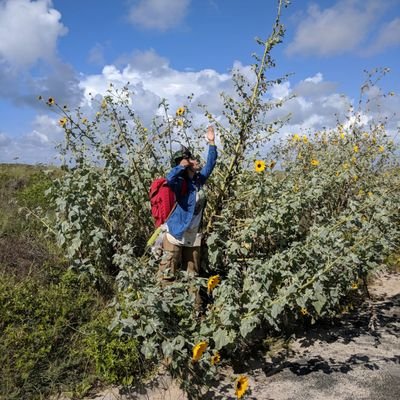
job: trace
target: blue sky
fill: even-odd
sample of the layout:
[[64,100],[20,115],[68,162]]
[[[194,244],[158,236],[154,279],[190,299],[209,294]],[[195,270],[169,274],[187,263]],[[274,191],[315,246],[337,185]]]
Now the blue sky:
[[[258,50],[253,37],[267,37],[275,17],[276,0],[0,0],[0,162],[52,163],[54,159],[54,145],[62,136],[57,115],[51,113],[36,100],[37,95],[52,96],[60,103],[73,107],[79,105],[89,110],[88,92],[103,94],[109,83],[119,86],[130,80],[132,91],[136,93],[136,107],[146,123],[150,120],[160,99],[166,96],[174,111],[191,92],[217,115],[221,110],[218,92],[231,90],[230,71],[234,65],[246,72],[252,60],[251,53]],[[285,40],[273,53],[277,66],[271,77],[292,73],[289,81],[272,89],[273,98],[295,93],[297,97],[285,106],[285,111],[292,113],[292,119],[282,131],[282,136],[291,132],[305,132],[325,126],[333,126],[335,113],[342,115],[348,104],[356,101],[364,77],[363,70],[387,66],[392,70],[381,83],[382,89],[400,94],[400,0],[322,0],[318,1],[295,0],[282,13],[286,30]],[[383,108],[390,117],[389,129],[395,134],[399,127],[400,117],[390,115],[400,109],[398,94],[384,99]],[[371,115],[365,115],[366,121],[376,116],[376,110],[371,110]]]

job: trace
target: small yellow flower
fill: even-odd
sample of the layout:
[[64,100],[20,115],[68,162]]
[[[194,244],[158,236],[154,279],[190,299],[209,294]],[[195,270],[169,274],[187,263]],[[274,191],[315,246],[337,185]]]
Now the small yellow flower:
[[217,351],[211,358],[211,365],[215,365],[219,363],[221,360],[221,358],[219,352]]
[[370,197],[374,196],[373,195],[373,194],[370,190],[368,193],[369,198]]
[[382,153],[382,151],[383,153],[385,149],[384,146],[382,146],[382,145],[378,147],[378,151]]
[[193,350],[192,361],[195,362],[199,360],[203,354],[207,347],[207,342],[203,341],[201,342],[200,342],[193,347]]
[[356,157],[353,156],[351,159],[352,163],[354,163],[354,165],[357,161]]
[[214,289],[221,281],[220,276],[218,275],[214,275],[209,278],[207,284],[208,294],[210,294]]
[[352,178],[355,183],[359,178],[357,175],[354,175]]
[[345,170],[349,169],[349,164],[348,163],[344,163],[343,165],[343,169]]
[[360,152],[359,151],[359,149],[358,145],[354,145],[353,147],[353,151],[356,153]]
[[272,169],[275,167],[276,163],[276,161],[272,160],[269,165],[269,168]]
[[83,118],[82,120],[82,124],[87,124],[88,122],[87,118]]
[[101,104],[101,108],[103,109],[107,108],[107,103],[106,99],[103,99]]
[[49,104],[50,106],[55,104],[55,102],[54,98],[50,97],[47,102],[48,106]]
[[179,116],[183,116],[185,112],[185,108],[183,107],[179,107],[176,112],[176,115]]
[[302,307],[300,311],[300,313],[304,316],[308,315],[308,310],[306,308]]
[[358,284],[355,282],[353,282],[351,286],[352,289],[354,290],[358,289]]
[[337,170],[335,174],[336,176],[337,178],[340,174],[339,170],[338,172]]
[[143,129],[144,132],[147,132],[148,130],[145,126]]
[[184,121],[182,119],[178,119],[176,122],[177,125],[182,127],[184,125]]
[[247,391],[249,383],[248,381],[248,377],[241,375],[236,379],[235,386],[235,395],[236,395],[238,399],[242,398],[245,392]]
[[360,189],[358,193],[359,196],[363,196],[365,194],[364,190]]
[[96,112],[96,117],[100,117],[101,113],[100,112]]
[[293,187],[293,192],[296,193],[299,191],[299,187],[296,183]]
[[248,250],[252,249],[251,248],[251,244],[247,242],[242,242],[241,245],[242,247]]
[[261,160],[256,160],[254,164],[255,170],[257,172],[263,172],[265,170],[266,166],[265,162]]
[[307,136],[303,135],[302,137],[303,143],[307,144],[308,143],[308,139]]
[[298,134],[294,134],[292,138],[293,141],[296,142],[300,141],[301,140],[299,135]]
[[67,122],[67,118],[65,117],[64,117],[60,119],[59,122],[59,123],[61,127],[65,127],[65,126]]
[[343,141],[345,139],[345,135],[344,132],[340,132],[340,137]]
[[318,166],[319,165],[319,161],[316,159],[312,159],[310,163],[311,163],[312,166]]

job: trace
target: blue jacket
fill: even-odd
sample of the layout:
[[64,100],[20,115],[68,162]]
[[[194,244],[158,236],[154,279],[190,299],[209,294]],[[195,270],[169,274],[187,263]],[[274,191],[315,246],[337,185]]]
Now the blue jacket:
[[[203,186],[215,167],[217,156],[217,149],[215,145],[209,145],[207,160],[206,165],[191,179],[184,174],[186,168],[179,165],[173,168],[166,177],[168,185],[172,188],[175,194],[177,202],[177,205],[175,209],[168,219],[167,224],[169,233],[177,239],[181,240],[185,231],[189,226],[193,216],[196,203],[196,190]],[[182,184],[186,178],[187,188],[182,194]]]

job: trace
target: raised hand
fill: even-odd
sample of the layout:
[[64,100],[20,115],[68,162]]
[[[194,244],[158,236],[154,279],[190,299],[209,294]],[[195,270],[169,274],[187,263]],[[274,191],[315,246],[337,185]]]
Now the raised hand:
[[209,144],[214,144],[215,142],[215,135],[214,128],[213,126],[209,126],[207,129],[207,131],[206,138]]

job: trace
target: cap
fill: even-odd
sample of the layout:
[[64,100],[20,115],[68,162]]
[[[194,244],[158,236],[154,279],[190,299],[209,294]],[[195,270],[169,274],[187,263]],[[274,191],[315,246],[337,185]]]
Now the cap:
[[186,159],[193,158],[192,154],[188,148],[182,146],[182,149],[175,152],[172,157],[171,160],[171,166],[174,167],[178,165],[182,159]]

